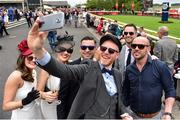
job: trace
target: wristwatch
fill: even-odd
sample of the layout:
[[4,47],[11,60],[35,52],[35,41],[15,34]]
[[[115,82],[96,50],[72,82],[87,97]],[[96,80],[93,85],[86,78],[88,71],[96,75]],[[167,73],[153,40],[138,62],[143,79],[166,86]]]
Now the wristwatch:
[[170,119],[174,119],[173,115],[171,114],[173,113],[168,112],[164,112],[163,115],[168,115],[172,118]]

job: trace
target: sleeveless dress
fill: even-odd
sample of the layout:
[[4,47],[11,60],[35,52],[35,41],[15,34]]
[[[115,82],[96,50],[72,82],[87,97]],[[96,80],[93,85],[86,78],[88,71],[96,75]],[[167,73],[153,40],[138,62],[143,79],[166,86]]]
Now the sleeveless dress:
[[[41,109],[44,119],[57,119],[57,105],[59,105],[55,102],[49,103],[47,101],[43,100],[41,100]],[[59,90],[60,86],[60,78],[58,78],[54,76],[50,75],[48,81],[47,79],[47,84],[45,85],[49,88],[47,89],[54,90]]]
[[[23,106],[23,108],[20,108],[13,110],[12,111],[11,119],[13,120],[26,119],[26,120],[31,119],[41,119],[42,117],[42,116],[39,105],[38,104],[38,99],[37,99],[33,101],[29,104]],[[24,81],[24,83],[22,87],[18,89],[16,93],[15,100],[21,100],[26,97],[28,93],[32,90],[33,87],[35,87],[37,82],[36,79],[35,79],[33,83],[32,82]],[[34,79],[36,75],[35,71],[34,70],[33,73]]]

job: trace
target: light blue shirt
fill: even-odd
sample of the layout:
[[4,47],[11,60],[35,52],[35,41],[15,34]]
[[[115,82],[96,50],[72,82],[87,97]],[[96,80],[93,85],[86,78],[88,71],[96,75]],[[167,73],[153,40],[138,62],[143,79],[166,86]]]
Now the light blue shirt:
[[[114,79],[113,75],[111,75],[108,73],[102,73],[103,78],[105,83],[106,89],[109,95],[112,96],[117,93],[117,89]],[[44,58],[38,59],[37,60],[38,64],[40,64],[42,66],[46,65],[50,60],[51,58],[51,56],[47,51],[44,56],[42,57]],[[101,70],[103,67],[103,65],[99,63],[100,65]]]
[[[109,95],[112,96],[117,93],[117,89],[114,79],[113,75],[111,75],[108,73],[102,73],[103,78],[105,83],[106,89]],[[103,65],[99,63],[100,64],[100,68],[103,69]]]
[[44,58],[39,59],[38,58],[36,62],[42,66],[46,65],[50,60],[51,58],[51,56],[47,51],[44,56],[42,57]]

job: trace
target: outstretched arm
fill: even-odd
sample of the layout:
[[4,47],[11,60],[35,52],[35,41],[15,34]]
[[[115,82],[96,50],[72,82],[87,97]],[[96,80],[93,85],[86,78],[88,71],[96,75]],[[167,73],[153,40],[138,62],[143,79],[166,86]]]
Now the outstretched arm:
[[39,27],[41,24],[41,22],[38,17],[37,19],[33,25],[30,31],[29,31],[27,39],[29,48],[30,48],[38,59],[44,58],[42,57],[45,55],[46,51],[44,48],[44,43],[47,37],[48,33],[49,32],[43,32],[39,31]]

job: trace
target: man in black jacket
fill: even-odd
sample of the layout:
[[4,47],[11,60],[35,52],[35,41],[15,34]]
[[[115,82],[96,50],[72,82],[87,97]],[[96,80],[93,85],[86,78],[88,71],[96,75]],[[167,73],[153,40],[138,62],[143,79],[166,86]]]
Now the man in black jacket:
[[82,60],[83,61],[85,59],[93,59],[96,51],[97,49],[96,45],[96,41],[93,37],[87,36],[86,36],[82,38],[80,42],[80,54],[81,54],[80,58],[77,59],[72,62],[74,64],[80,64]]

